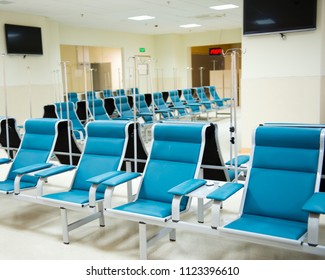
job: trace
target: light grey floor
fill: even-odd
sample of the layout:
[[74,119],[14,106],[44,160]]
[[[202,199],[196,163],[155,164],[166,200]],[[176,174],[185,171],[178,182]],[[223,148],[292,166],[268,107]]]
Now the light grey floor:
[[[97,220],[71,232],[69,245],[63,245],[60,215],[59,209],[19,200],[3,195],[0,199],[0,260],[125,260],[135,260],[139,258],[138,243],[138,227],[136,223],[106,217],[106,227],[99,227]],[[167,236],[148,249],[150,259],[165,260],[243,260],[262,259],[266,260],[277,259],[323,259],[317,256],[295,252],[283,249],[278,249],[214,236],[195,233],[178,229],[176,242],[170,242]],[[229,159],[229,118],[217,120],[219,128],[219,138],[225,160]],[[60,191],[69,187],[73,172],[64,175],[60,175],[50,178],[45,187],[46,192]],[[241,196],[241,191],[223,205],[223,222],[236,217],[239,207]],[[121,186],[115,193],[114,204],[126,202],[125,192]],[[196,204],[194,200],[192,210],[186,214],[185,219],[195,219],[195,212]],[[3,165],[1,169],[1,180],[5,176],[8,165]],[[70,217],[73,219],[81,216],[81,212],[70,212]],[[205,223],[210,224],[210,208],[206,212]],[[240,118],[238,118],[238,139],[240,139]],[[137,188],[136,184],[134,184],[134,192]],[[147,144],[149,150],[151,144]],[[322,228],[324,224],[322,219]]]

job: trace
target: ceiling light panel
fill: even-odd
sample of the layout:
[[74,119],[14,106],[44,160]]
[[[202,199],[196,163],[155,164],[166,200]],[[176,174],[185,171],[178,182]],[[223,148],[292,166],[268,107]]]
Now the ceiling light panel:
[[232,4],[225,4],[223,5],[213,6],[209,7],[212,9],[219,10],[225,10],[229,9],[238,8],[239,6]]
[[183,25],[180,25],[180,27],[185,28],[190,28],[199,27],[202,25],[196,24],[187,24]]
[[155,18],[156,17],[145,15],[140,16],[128,17],[129,18],[127,19],[140,21],[145,20],[150,20]]

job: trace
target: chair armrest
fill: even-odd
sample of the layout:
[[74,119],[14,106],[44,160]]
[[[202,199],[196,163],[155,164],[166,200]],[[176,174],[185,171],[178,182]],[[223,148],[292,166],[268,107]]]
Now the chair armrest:
[[180,219],[180,206],[182,199],[183,196],[206,184],[206,180],[200,179],[190,179],[179,184],[168,191],[168,193],[173,194],[174,196],[172,202],[172,221],[177,223]]
[[172,106],[171,109],[176,110],[181,109],[185,109],[190,107],[188,106],[183,105],[179,106]]
[[55,166],[39,172],[35,173],[34,175],[39,177],[42,178],[47,178],[51,176],[52,176],[65,172],[75,169],[76,167],[72,165],[61,165],[59,166]]
[[201,105],[201,103],[188,103],[185,105],[192,107],[197,107]]
[[116,176],[112,177],[109,179],[102,182],[102,185],[106,186],[104,201],[104,209],[111,209],[112,203],[113,192],[116,186],[117,186],[124,183],[128,183],[128,192],[129,202],[130,200],[130,196],[132,199],[132,189],[129,189],[129,184],[128,182],[142,175],[140,173],[130,172],[120,171],[118,175],[117,173]]
[[167,192],[174,195],[182,196],[185,195],[206,184],[206,180],[200,179],[190,179],[174,187]]
[[115,176],[108,179],[102,182],[102,184],[110,187],[114,187],[121,184],[130,181],[142,175],[140,173],[132,172],[126,172],[120,171],[120,173]]
[[149,113],[139,113],[136,115],[141,116],[153,116],[153,113],[147,112]]
[[112,120],[130,120],[134,118],[132,115],[132,117],[130,116],[131,117],[119,116],[121,117],[112,118]]
[[[248,162],[250,158],[250,156],[248,155],[239,155],[237,158],[238,166],[239,166]],[[235,163],[235,158],[234,158],[230,160],[225,163],[225,165],[234,165]]]
[[53,165],[50,163],[42,163],[38,164],[35,164],[28,166],[20,168],[14,170],[12,171],[18,175],[22,175],[28,173],[33,172],[47,168],[51,167]]
[[325,193],[321,192],[317,192],[312,195],[306,202],[303,206],[301,210],[309,212],[308,223],[308,231],[307,240],[309,245],[312,246],[317,246],[319,242],[320,228],[319,223],[321,214],[325,214]]
[[158,109],[154,111],[157,113],[168,113],[172,111],[169,109]]
[[11,159],[9,158],[0,158],[0,166],[2,164],[6,164],[11,162]]
[[111,178],[121,174],[122,173],[124,173],[124,171],[110,171],[97,176],[92,177],[88,179],[87,178],[87,182],[89,182],[93,184],[99,185],[100,184],[106,180],[107,180]]
[[312,213],[321,214],[325,214],[325,193],[323,192],[316,192],[318,193],[314,193],[311,197],[303,206],[302,210]]
[[226,183],[219,188],[207,195],[207,198],[210,199],[221,201],[223,201],[225,200],[234,194],[242,188],[243,188],[244,184],[238,183]]

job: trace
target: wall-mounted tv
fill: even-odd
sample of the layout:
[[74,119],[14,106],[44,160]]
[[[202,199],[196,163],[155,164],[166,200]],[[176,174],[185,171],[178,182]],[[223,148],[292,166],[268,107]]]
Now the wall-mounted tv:
[[5,35],[7,51],[8,54],[15,54],[30,55],[28,54],[37,55],[43,55],[42,37],[41,28],[39,27],[8,24],[5,24]]
[[279,33],[310,30],[316,29],[317,0],[244,0],[243,17],[243,35],[252,35],[272,33]]

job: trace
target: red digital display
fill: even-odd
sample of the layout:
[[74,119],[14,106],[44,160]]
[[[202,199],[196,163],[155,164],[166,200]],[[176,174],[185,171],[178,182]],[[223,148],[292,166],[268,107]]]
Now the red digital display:
[[210,48],[209,51],[209,55],[223,55],[223,51],[222,48],[218,47],[216,48]]

